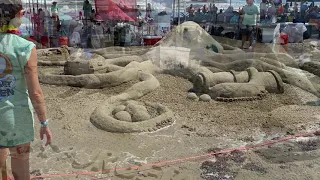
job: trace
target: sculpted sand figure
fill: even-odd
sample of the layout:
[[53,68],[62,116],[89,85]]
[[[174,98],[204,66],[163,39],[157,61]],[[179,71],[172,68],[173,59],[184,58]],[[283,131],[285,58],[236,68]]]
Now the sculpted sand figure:
[[[106,101],[99,105],[92,114],[90,120],[97,128],[111,132],[124,133],[147,132],[152,132],[170,125],[174,123],[172,111],[166,107],[160,104],[150,102],[143,105],[138,105],[131,100],[139,98],[160,86],[159,81],[151,74],[160,70],[149,61],[141,61],[140,56],[121,56],[111,59],[106,59],[102,56],[91,52],[89,56],[87,52],[81,50],[72,54],[64,63],[60,64],[64,69],[61,75],[59,69],[41,71],[39,78],[42,83],[89,88],[100,88],[116,86],[126,82],[135,80],[139,82],[118,95],[109,97]],[[154,116],[149,115],[146,107],[156,112]],[[48,65],[57,65],[54,61],[52,64],[46,63],[42,63]],[[101,54],[102,50],[95,50]]]
[[[159,81],[152,75],[159,73],[168,73],[183,77],[193,82],[195,92],[209,94],[212,98],[222,101],[253,100],[262,98],[268,93],[283,93],[283,82],[294,85],[314,94],[320,93],[319,78],[298,68],[299,64],[291,56],[281,53],[246,53],[239,49],[228,45],[218,43],[198,25],[191,22],[187,22],[178,27],[154,47],[150,48],[122,48],[118,47],[92,50],[88,52],[80,51],[73,53],[67,58],[63,57],[51,61],[50,58],[39,58],[39,65],[48,66],[55,66],[55,68],[40,69],[39,78],[40,82],[47,84],[81,87],[86,88],[102,88],[115,86],[134,80],[138,82],[119,95],[110,97],[96,108],[92,114],[90,120],[95,126],[106,131],[127,133],[138,132],[148,132],[160,129],[173,123],[173,113],[163,105],[151,103],[133,107],[127,103],[131,100],[136,100],[160,86]],[[151,108],[158,112],[157,116],[153,117],[145,111],[146,107]],[[163,63],[169,56],[172,62],[169,68]]]
[[194,84],[194,91],[198,93],[205,93],[210,95],[214,99],[221,101],[228,101],[228,102],[240,100],[252,100],[261,99],[268,93],[283,93],[284,89],[282,80],[279,75],[275,72],[271,70],[267,72],[259,72],[254,68],[252,67],[247,69],[247,71],[238,72],[232,71],[228,72],[210,73],[202,74],[204,73],[199,73],[199,75],[195,77]]

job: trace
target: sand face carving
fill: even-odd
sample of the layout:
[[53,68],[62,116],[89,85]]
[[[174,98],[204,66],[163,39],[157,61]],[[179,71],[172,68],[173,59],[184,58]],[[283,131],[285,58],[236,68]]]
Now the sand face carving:
[[[40,67],[39,78],[41,83],[47,84],[97,89],[117,86],[127,82],[133,81],[137,83],[118,95],[112,96],[107,99],[95,109],[90,118],[91,123],[103,130],[111,132],[129,133],[140,132],[151,132],[170,126],[174,121],[172,111],[163,105],[152,102],[146,103],[133,102],[160,86],[159,82],[153,75],[159,73],[167,73],[182,77],[191,81],[197,94],[201,94],[200,99],[205,102],[212,100],[229,102],[241,100],[247,101],[261,99],[269,93],[283,93],[284,89],[283,83],[291,84],[316,95],[320,93],[319,78],[300,69],[298,64],[289,54],[277,53],[246,53],[238,48],[218,43],[210,36],[196,23],[188,22],[178,27],[154,47],[150,48],[124,48],[116,47],[93,50],[86,52],[82,50],[72,53],[67,57],[62,53],[60,58],[50,60],[50,53],[40,54],[39,65],[46,66],[56,66],[43,71]],[[215,45],[218,53],[206,48],[211,45]],[[164,64],[169,56],[172,62],[168,65]],[[180,53],[172,51],[172,47],[182,47],[177,49]],[[64,48],[56,52],[64,52]],[[199,98],[193,94],[194,99]],[[152,114],[150,110],[157,113]]]

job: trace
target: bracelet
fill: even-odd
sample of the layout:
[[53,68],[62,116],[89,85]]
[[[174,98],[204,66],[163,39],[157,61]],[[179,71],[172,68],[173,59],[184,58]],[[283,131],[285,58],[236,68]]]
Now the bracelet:
[[48,124],[48,120],[44,120],[46,121],[39,122],[41,123],[41,127],[47,127],[49,123]]

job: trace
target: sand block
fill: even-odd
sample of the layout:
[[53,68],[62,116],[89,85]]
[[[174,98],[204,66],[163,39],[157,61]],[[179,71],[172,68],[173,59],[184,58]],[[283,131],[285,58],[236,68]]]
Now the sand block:
[[64,67],[64,73],[67,75],[75,75],[88,74],[92,74],[94,73],[94,69],[90,62],[88,61],[67,61]]

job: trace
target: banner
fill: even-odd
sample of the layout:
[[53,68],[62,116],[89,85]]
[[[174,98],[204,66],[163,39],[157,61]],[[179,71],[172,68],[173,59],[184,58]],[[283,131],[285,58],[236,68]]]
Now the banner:
[[136,0],[95,0],[95,2],[96,12],[103,18],[118,20],[131,21],[135,21],[136,19]]

